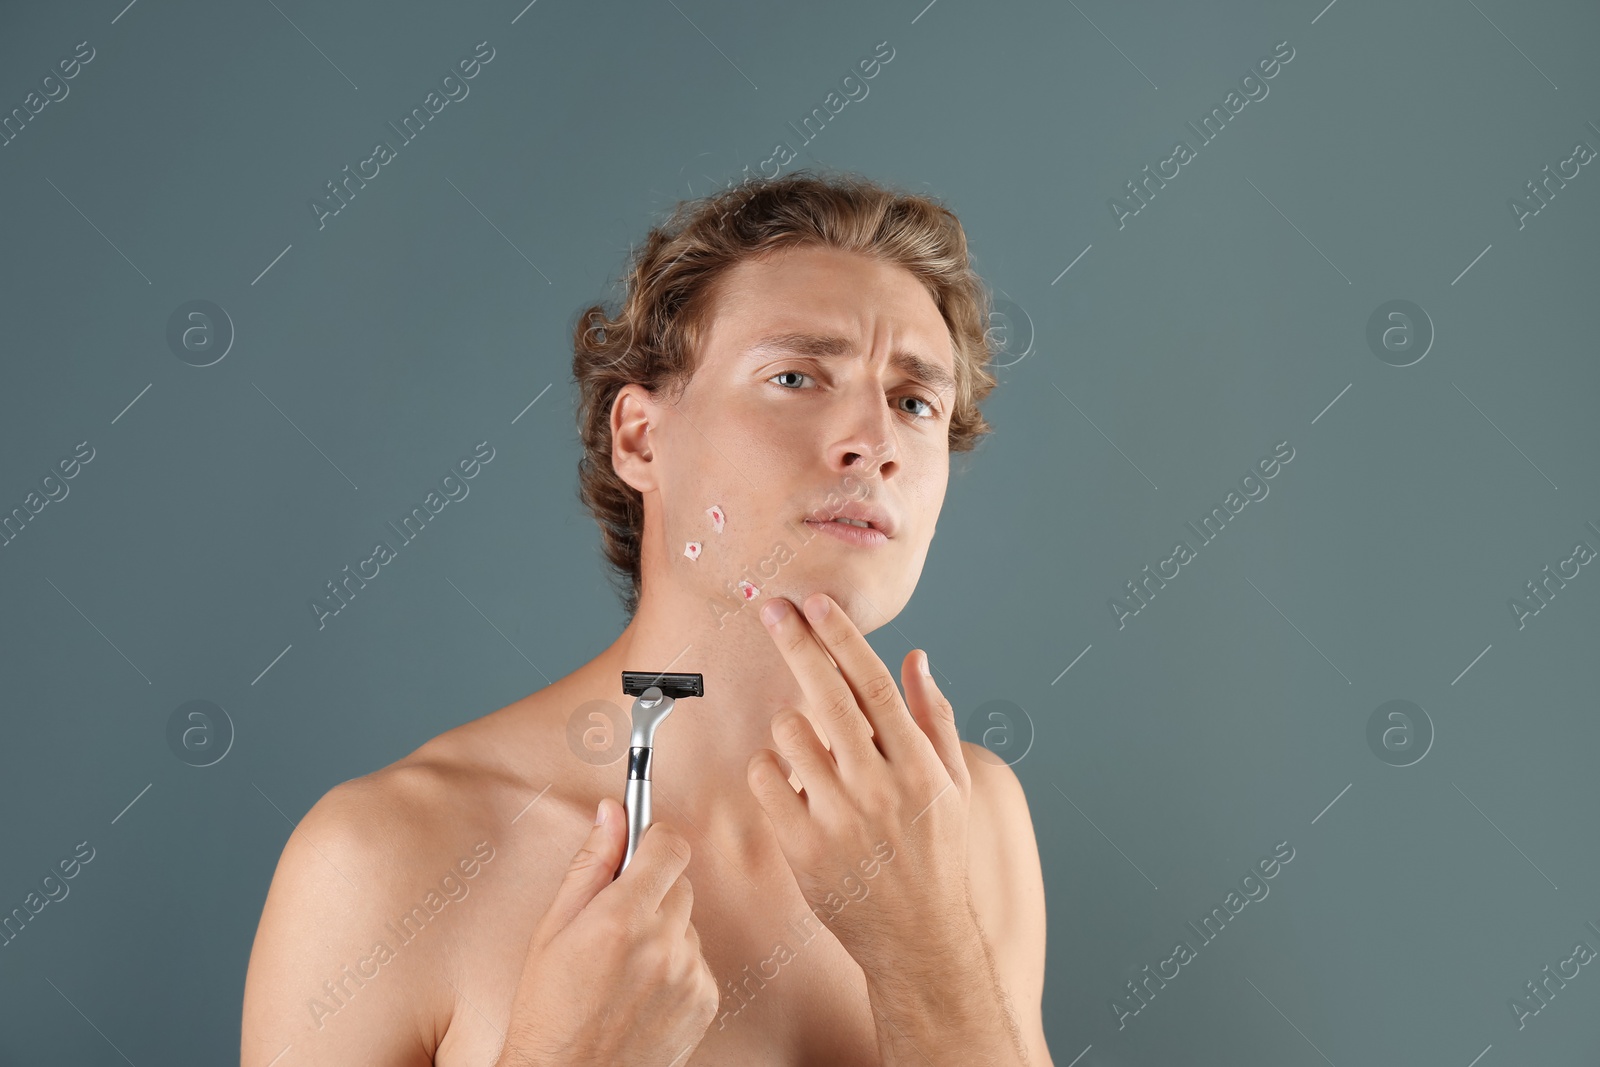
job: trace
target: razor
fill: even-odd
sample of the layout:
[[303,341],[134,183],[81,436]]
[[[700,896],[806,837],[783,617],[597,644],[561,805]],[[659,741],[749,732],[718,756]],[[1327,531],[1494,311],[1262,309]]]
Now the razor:
[[651,821],[651,784],[650,767],[655,731],[671,712],[678,698],[704,696],[703,675],[698,673],[657,673],[622,671],[624,693],[635,697],[631,713],[632,726],[628,765],[628,776],[624,803],[628,818],[628,833],[626,850],[617,874],[626,869]]

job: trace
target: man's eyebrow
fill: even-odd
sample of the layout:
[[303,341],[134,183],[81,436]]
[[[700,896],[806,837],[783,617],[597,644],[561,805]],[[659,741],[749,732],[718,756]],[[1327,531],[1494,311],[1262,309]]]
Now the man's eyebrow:
[[[855,346],[847,337],[801,333],[789,333],[764,338],[752,344],[745,355],[751,357],[778,352],[820,358],[848,356]],[[890,363],[910,376],[939,393],[954,391],[956,384],[955,377],[941,366],[909,350],[899,349],[891,354]]]

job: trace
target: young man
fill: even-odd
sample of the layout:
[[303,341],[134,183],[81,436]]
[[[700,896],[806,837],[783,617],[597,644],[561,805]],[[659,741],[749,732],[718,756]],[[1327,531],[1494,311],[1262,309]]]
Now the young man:
[[[957,736],[952,710],[913,649],[895,678],[862,637],[899,614],[919,579],[946,492],[950,457],[990,430],[976,407],[996,382],[986,368],[987,296],[971,267],[959,221],[937,203],[853,178],[820,178],[803,171],[688,202],[636,252],[618,314],[590,307],[575,326],[583,499],[597,517],[631,622],[607,650],[551,686],[433,739],[397,764],[335,787],[311,809],[285,846],[260,922],[245,988],[241,1061],[248,1067],[349,1064],[531,1067],[1001,1064],[1052,1067],[1041,1025],[1046,910],[1027,799],[1009,766]],[[628,718],[622,671],[702,673],[706,695],[682,700],[654,738],[654,821],[621,876]]]

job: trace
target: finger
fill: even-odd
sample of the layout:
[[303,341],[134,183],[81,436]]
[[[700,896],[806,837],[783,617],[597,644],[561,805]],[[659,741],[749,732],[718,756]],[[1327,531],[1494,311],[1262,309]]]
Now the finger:
[[690,846],[686,839],[665,823],[654,822],[645,830],[630,864],[615,880],[627,902],[625,906],[635,921],[646,921],[657,913],[668,890],[686,867],[691,856]]
[[697,930],[691,921],[684,934],[684,949],[688,953],[694,969],[700,972],[704,978],[710,982],[713,989],[717,988],[716,976],[706,957],[701,938]]
[[545,944],[569,924],[599,892],[612,882],[612,877],[625,849],[626,829],[622,822],[623,813],[615,800],[608,797],[601,800],[597,814],[605,817],[605,822],[596,822],[575,854],[551,904],[541,922],[536,938]]
[[907,758],[922,750],[917,727],[888,667],[877,655],[848,614],[826,593],[818,592],[806,597],[802,607],[817,641],[838,666],[840,674],[876,736],[877,747],[889,762]]
[[964,798],[971,798],[971,781],[952,704],[938,687],[929,670],[925,673],[921,667],[926,661],[926,651],[914,648],[902,665],[902,675],[912,716],[928,739]]
[[704,963],[704,956],[701,938],[691,921],[686,926],[683,935],[686,949],[693,957],[697,957]]
[[678,931],[689,925],[694,901],[694,895],[691,883],[685,875],[680,874],[669,887],[657,912],[660,922],[669,930]]
[[809,801],[806,795],[795,791],[784,777],[778,764],[778,756],[770,750],[760,749],[755,752],[747,763],[747,783],[772,824],[781,848],[788,855],[786,842],[799,839],[809,821]]
[[[858,776],[862,771],[883,759],[873,742],[871,723],[863,714],[841,668],[837,670],[803,616],[786,599],[774,597],[762,610],[762,620],[828,735],[832,753],[846,778]],[[768,621],[768,615],[775,611],[780,612],[776,621]]]
[[793,707],[785,707],[772,717],[769,728],[781,758],[788,762],[793,773],[800,781],[808,809],[819,802],[826,806],[837,798],[842,784],[839,767],[832,752],[825,748],[811,723],[803,713]]

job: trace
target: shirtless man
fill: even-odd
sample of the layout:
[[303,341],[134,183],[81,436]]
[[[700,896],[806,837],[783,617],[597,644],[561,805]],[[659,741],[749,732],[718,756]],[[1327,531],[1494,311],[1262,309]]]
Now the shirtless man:
[[[896,618],[916,588],[946,492],[950,457],[990,430],[975,406],[990,391],[985,305],[956,217],[927,199],[801,171],[688,203],[636,253],[618,315],[591,307],[574,327],[584,502],[596,513],[631,621],[607,650],[550,686],[436,737],[396,764],[332,788],[307,814],[286,843],[262,912],[245,985],[241,1055],[243,1067],[411,1067],[767,1067],[900,1065],[1053,1067],[1041,1026],[1046,907],[1028,803],[1013,771],[985,749],[959,739],[951,707],[913,649],[895,677],[861,636]],[[706,695],[682,699],[654,738],[654,820],[622,875],[628,713],[622,671],[701,672]],[[869,518],[877,533],[821,522],[844,511]]]

